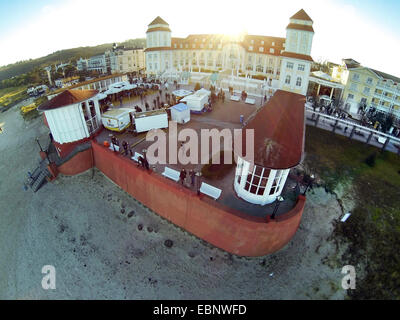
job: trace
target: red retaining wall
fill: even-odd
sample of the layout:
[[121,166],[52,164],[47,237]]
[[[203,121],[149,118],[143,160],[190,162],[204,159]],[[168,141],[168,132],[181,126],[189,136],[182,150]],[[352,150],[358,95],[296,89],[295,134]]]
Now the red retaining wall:
[[57,168],[58,169],[58,173],[61,173],[65,175],[75,175],[83,172],[93,167],[94,163],[93,162],[92,148],[89,148],[89,149],[82,151],[78,153],[72,158]]
[[296,206],[286,214],[278,216],[276,220],[268,221],[263,218],[249,216],[224,206],[205,196],[200,196],[176,183],[157,174],[136,167],[131,160],[118,155],[112,151],[92,141],[94,160],[95,166],[124,190],[153,211],[189,232],[221,249],[240,256],[262,256],[277,251],[286,245],[294,235],[300,223],[305,203],[305,196],[299,196]]

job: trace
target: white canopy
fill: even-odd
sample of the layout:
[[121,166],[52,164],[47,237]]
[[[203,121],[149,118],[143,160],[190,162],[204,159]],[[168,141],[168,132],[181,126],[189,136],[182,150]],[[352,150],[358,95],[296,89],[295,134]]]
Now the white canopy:
[[105,93],[101,93],[97,94],[98,101],[99,100],[107,98],[107,94]]

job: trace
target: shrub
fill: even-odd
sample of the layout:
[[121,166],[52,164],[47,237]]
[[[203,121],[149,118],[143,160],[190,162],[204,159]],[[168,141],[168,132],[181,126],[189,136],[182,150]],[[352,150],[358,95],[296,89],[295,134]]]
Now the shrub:
[[372,154],[368,156],[365,160],[365,162],[368,166],[373,167],[375,166],[376,160],[376,153],[372,153]]

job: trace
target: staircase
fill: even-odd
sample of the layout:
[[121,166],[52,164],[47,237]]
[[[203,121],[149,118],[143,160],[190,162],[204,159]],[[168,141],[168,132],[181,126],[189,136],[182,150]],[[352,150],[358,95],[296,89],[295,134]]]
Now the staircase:
[[47,163],[48,165],[47,159],[42,159],[44,160],[41,160],[38,166],[33,172],[32,174],[28,173],[28,177],[27,181],[24,185],[29,185],[34,192],[37,192],[40,188],[46,181],[46,178],[51,176],[51,175],[47,168]]

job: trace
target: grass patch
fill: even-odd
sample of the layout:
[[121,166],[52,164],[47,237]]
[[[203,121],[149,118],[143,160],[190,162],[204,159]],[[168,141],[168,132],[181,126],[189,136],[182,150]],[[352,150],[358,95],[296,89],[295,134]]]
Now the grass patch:
[[306,133],[306,156],[305,163],[308,169],[318,174],[331,190],[335,189],[338,183],[351,181],[355,199],[356,207],[353,211],[351,217],[344,223],[337,223],[332,237],[345,240],[350,245],[342,257],[343,263],[358,266],[362,263],[365,267],[366,275],[364,279],[357,279],[357,289],[348,291],[350,297],[354,299],[400,299],[400,255],[398,248],[400,241],[400,156],[389,152],[382,152],[378,149],[360,142],[313,127],[307,126]]
[[235,166],[234,158],[232,153],[229,153],[231,157],[231,159],[230,163],[225,164],[224,161],[224,157],[225,153],[224,151],[220,151],[215,157],[219,157],[219,164],[216,164],[212,163],[212,156],[209,160],[208,164],[204,165],[201,170],[202,174],[202,176],[211,180],[224,178]]

